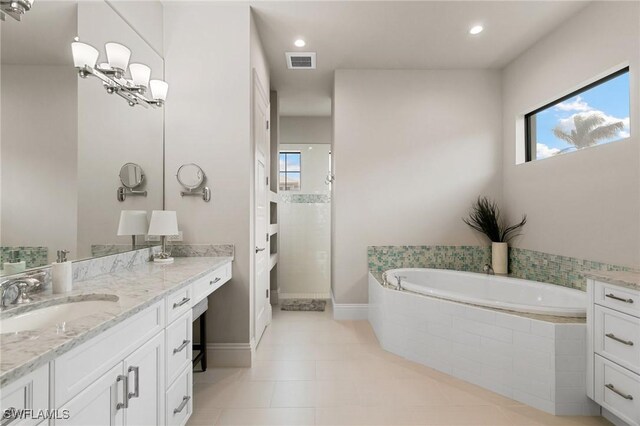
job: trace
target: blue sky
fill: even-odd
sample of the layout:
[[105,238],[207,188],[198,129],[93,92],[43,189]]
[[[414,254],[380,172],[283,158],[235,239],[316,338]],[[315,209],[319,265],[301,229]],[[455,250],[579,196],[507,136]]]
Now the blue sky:
[[568,131],[573,128],[573,117],[577,114],[597,114],[605,118],[605,124],[622,121],[625,127],[617,136],[609,140],[600,141],[600,145],[629,137],[629,72],[617,77],[565,101],[536,114],[537,122],[537,159],[549,157],[571,146],[553,134],[553,129],[558,125]]

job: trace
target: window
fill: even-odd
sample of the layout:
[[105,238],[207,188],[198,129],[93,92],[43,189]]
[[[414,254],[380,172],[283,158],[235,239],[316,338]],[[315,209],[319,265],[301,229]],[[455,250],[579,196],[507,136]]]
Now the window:
[[525,125],[526,161],[538,160],[594,146],[629,138],[630,134],[629,120],[630,112],[629,68],[627,67],[525,115]]
[[301,187],[301,151],[281,151],[279,155],[279,189],[286,191],[299,191]]

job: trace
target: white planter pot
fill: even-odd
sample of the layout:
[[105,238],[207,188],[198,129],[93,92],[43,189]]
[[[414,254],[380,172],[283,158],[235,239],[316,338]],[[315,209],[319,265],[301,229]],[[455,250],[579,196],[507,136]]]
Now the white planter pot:
[[492,267],[495,274],[508,274],[508,243],[504,242],[492,242]]

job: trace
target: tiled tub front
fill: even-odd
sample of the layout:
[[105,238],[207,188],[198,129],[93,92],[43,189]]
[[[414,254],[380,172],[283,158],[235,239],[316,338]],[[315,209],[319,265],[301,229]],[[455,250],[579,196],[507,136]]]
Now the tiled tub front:
[[383,287],[373,275],[369,273],[369,320],[383,348],[411,360],[491,390],[505,396],[555,415],[598,415],[597,407],[587,398],[585,389],[586,361],[586,324],[582,322],[550,322],[448,301]]

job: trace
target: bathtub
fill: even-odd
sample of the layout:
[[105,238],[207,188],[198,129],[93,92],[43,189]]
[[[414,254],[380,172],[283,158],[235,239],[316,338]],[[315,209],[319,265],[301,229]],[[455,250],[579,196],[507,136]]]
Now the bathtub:
[[599,415],[598,406],[586,396],[586,348],[587,330],[584,315],[587,296],[579,291],[530,281],[463,272],[423,269],[399,269],[387,271],[388,283],[393,284],[396,276],[403,276],[404,292],[385,285],[374,274],[369,274],[369,295],[368,318],[381,346],[388,351],[554,415]]
[[587,293],[578,290],[526,280],[493,275],[446,270],[413,268],[390,270],[386,272],[387,281],[393,285],[397,283],[398,277],[402,277],[402,289],[429,296],[481,306],[517,312],[567,317],[586,317]]

